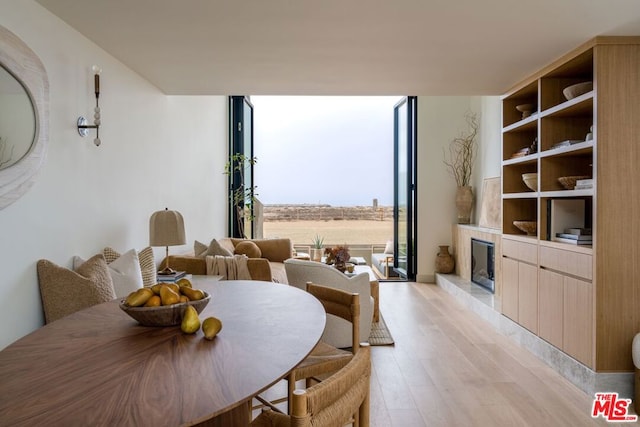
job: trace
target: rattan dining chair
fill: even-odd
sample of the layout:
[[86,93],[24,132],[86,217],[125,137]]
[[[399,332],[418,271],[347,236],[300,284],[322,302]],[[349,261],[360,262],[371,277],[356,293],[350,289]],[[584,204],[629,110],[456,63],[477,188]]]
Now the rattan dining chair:
[[319,427],[337,426],[352,423],[354,427],[369,427],[370,419],[370,383],[371,369],[370,348],[368,343],[363,343],[349,363],[337,372],[323,381],[304,390],[298,389],[293,394],[291,415],[286,415],[270,410],[264,410],[251,422],[250,427],[308,427],[312,425]]
[[[352,293],[322,285],[307,282],[306,290],[321,302],[327,314],[331,314],[347,320],[352,326],[352,346],[350,351],[332,346],[322,341],[318,343],[307,357],[287,375],[287,399],[289,403],[288,413],[291,414],[291,405],[293,393],[296,387],[296,382],[304,379],[308,388],[315,382],[319,382],[323,376],[327,376],[337,371],[346,365],[357,351],[360,345],[359,334],[359,319],[360,315],[359,294]],[[275,405],[285,399],[269,401],[259,396],[255,396],[256,400],[276,411],[281,411]]]

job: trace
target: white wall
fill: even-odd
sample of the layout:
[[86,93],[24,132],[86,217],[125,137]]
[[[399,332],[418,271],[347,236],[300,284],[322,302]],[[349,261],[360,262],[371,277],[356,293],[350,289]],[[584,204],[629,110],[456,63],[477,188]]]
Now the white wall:
[[472,176],[472,184],[475,195],[475,207],[472,213],[472,223],[476,219],[482,196],[481,192],[483,179],[500,175],[500,106],[499,97],[471,97],[419,96],[418,101],[418,180],[417,281],[422,282],[434,282],[435,258],[439,245],[452,245],[452,225],[457,222],[455,204],[456,184],[443,162],[443,149],[448,150],[449,142],[467,128],[465,114],[470,111],[478,114],[480,119],[480,132],[478,138],[478,152]]
[[[20,200],[0,211],[0,349],[44,324],[36,270],[36,260],[44,258],[70,268],[72,255],[88,257],[109,246],[121,251],[148,246],[148,220],[152,212],[166,207],[180,211],[184,215],[188,246],[170,249],[176,251],[187,250],[195,239],[206,241],[226,234],[226,180],[223,172],[227,149],[226,97],[183,97],[167,96],[33,1],[29,0],[3,0],[0,4],[0,24],[16,34],[39,56],[47,71],[50,85],[50,131],[48,157],[34,186]],[[74,127],[78,115],[91,116],[94,100],[90,69],[94,63],[102,67],[100,107],[102,111],[101,147],[93,146],[94,131],[86,138],[81,138]],[[156,258],[163,257],[164,248],[156,248]]]

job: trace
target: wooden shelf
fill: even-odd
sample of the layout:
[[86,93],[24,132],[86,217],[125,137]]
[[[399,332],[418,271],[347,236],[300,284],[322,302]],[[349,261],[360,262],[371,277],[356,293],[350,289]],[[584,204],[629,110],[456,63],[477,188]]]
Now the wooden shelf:
[[512,132],[520,132],[528,130],[534,130],[537,126],[537,122],[540,114],[533,114],[527,118],[523,119],[504,128],[503,129],[503,133]]
[[573,144],[570,146],[557,148],[553,149],[545,150],[539,153],[540,158],[549,157],[559,157],[579,155],[588,154],[592,154],[595,141],[591,140]]
[[[547,297],[535,301],[541,333],[553,335],[555,345],[596,372],[633,372],[634,367],[630,357],[631,342],[640,324],[640,293],[635,292],[635,282],[640,273],[640,264],[629,254],[640,253],[640,230],[637,214],[640,204],[620,183],[618,177],[623,176],[630,182],[640,181],[640,170],[632,160],[640,157],[640,121],[631,119],[640,115],[640,37],[597,37],[545,67],[520,83],[502,97],[502,238],[514,247],[534,248],[542,260],[526,262],[536,268],[524,275],[517,272],[524,265],[511,263],[511,280],[528,286],[552,278],[555,285],[546,284],[541,288]],[[582,246],[546,240],[548,201],[556,199],[585,199],[585,226],[592,228],[593,246]],[[593,180],[593,189],[565,190],[557,180],[564,176],[590,176]],[[567,101],[562,92],[567,86],[592,80],[594,90]],[[535,331],[533,303],[525,298],[519,301],[518,312],[516,321],[524,316],[530,330]],[[537,220],[538,236],[524,236],[513,224],[513,220]],[[529,191],[522,181],[523,173],[538,173],[538,191]],[[535,105],[536,113],[524,119],[514,107],[526,103]],[[564,324],[544,322],[545,313],[562,314],[564,309]],[[526,157],[510,158],[516,152],[535,143],[537,150]],[[551,295],[558,295],[557,285],[564,289],[564,306],[553,305]],[[507,279],[503,279],[502,288],[509,298],[518,298]],[[582,141],[566,147],[552,148],[555,144],[569,140]],[[558,334],[551,330],[554,326],[563,331]],[[578,264],[581,271],[572,270]],[[590,132],[592,139],[584,140]]]
[[503,166],[516,165],[521,164],[537,164],[538,158],[538,153],[534,153],[536,154],[532,154],[525,156],[517,158],[508,159],[503,161]]

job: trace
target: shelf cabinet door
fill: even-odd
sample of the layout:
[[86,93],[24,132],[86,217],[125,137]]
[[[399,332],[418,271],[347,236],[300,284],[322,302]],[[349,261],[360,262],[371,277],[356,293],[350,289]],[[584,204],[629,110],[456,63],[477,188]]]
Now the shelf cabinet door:
[[539,269],[539,301],[538,299],[539,326],[538,335],[545,340],[561,350],[563,347],[563,310],[564,288],[564,276],[560,274],[544,269]]
[[563,329],[563,350],[568,354],[589,367],[593,367],[593,283],[566,276],[563,281],[564,286],[563,305],[564,310]]
[[518,262],[518,319],[520,324],[535,334],[537,334],[538,328],[538,270],[537,266],[521,262]]
[[518,261],[510,258],[503,258],[502,267],[502,314],[518,323]]

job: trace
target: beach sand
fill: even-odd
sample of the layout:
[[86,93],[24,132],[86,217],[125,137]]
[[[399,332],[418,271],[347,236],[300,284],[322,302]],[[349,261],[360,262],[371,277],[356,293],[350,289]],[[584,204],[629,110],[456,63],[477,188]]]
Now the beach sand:
[[383,245],[389,240],[393,240],[393,221],[389,220],[378,221],[370,220],[301,220],[297,221],[264,221],[264,238],[289,237],[294,244],[305,245],[311,245],[313,238],[317,235],[324,237],[324,244],[331,246],[341,244],[378,244]]

